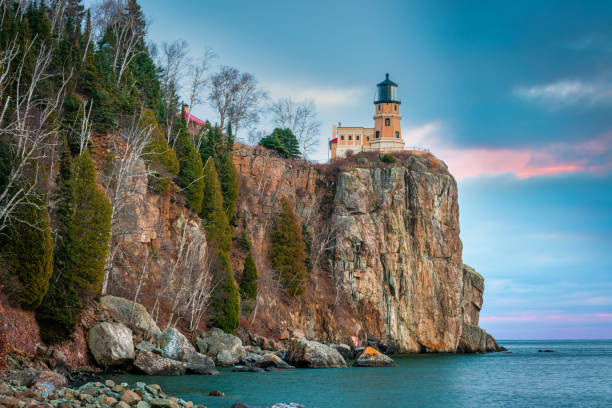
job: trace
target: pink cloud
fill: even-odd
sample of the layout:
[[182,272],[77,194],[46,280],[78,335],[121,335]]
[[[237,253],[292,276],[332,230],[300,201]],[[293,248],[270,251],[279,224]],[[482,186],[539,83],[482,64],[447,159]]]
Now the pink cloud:
[[565,173],[587,172],[594,174],[602,174],[612,170],[612,132],[600,137],[576,143],[555,143],[537,148],[461,148],[450,146],[442,141],[438,134],[442,126],[438,121],[405,131],[408,147],[412,144],[425,144],[429,146],[434,154],[446,162],[452,174],[458,179],[462,179],[484,175],[494,176],[504,174],[511,174],[520,179],[525,179],[536,176],[552,176]]
[[484,316],[480,318],[480,321],[485,323],[504,322],[529,322],[540,323],[549,322],[552,320],[558,322],[570,323],[591,322],[612,322],[612,313],[591,313],[589,314],[525,314],[501,316]]

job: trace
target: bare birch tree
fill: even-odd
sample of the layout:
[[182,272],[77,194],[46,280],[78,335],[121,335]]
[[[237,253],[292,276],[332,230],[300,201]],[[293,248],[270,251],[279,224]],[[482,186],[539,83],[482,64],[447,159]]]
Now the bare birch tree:
[[[206,48],[202,57],[197,60],[190,67],[191,73],[190,77],[189,98],[189,106],[187,122],[189,122],[192,111],[194,107],[200,105],[203,101],[203,94],[208,84],[209,80],[208,72],[209,72],[211,61],[217,56],[211,48]],[[200,131],[193,141],[194,148],[198,150],[201,143],[202,133]]]
[[[0,233],[13,222],[26,222],[17,216],[17,209],[23,205],[41,206],[29,198],[38,197],[37,186],[43,173],[41,171],[45,161],[53,155],[57,133],[56,127],[52,125],[54,116],[63,104],[63,91],[71,76],[63,74],[60,87],[54,96],[40,98],[39,91],[44,81],[54,76],[48,71],[52,60],[52,49],[42,44],[37,54],[32,56],[33,46],[37,39],[35,38],[27,44],[18,44],[15,40],[11,46],[0,52],[0,121],[3,125],[0,129],[0,140],[5,142],[10,151],[9,171],[0,190]],[[34,62],[30,68],[26,68],[26,62],[30,57],[34,57]],[[13,97],[7,93],[13,84],[16,93]],[[21,52],[22,58],[18,58]]]
[[109,33],[111,36],[110,40],[113,48],[113,59],[112,66],[115,73],[117,87],[120,87],[123,75],[133,60],[140,54],[144,52],[144,46],[143,39],[146,32],[146,22],[139,16],[129,10],[129,3],[125,0],[105,0],[97,4],[95,16],[96,14],[101,33]]
[[187,51],[188,45],[186,41],[182,40],[178,40],[171,43],[165,42],[162,45],[158,63],[161,68],[161,86],[162,90],[164,107],[166,115],[165,132],[170,146],[174,147],[175,141],[175,135],[171,134],[175,121],[175,112],[178,101],[178,93],[180,90],[180,85],[184,72],[184,67],[187,61]]
[[[109,251],[105,267],[102,295],[106,294],[110,274],[119,250],[121,240],[128,235],[138,232],[125,227],[119,220],[128,213],[131,208],[144,200],[143,190],[146,190],[146,183],[148,178],[154,172],[146,166],[144,160],[144,152],[147,145],[152,141],[152,127],[142,128],[138,124],[135,120],[127,126],[120,129],[118,139],[112,144],[112,150],[114,157],[104,180],[104,188],[111,203],[111,238],[109,242]],[[144,182],[145,188],[141,187]]]
[[274,102],[270,109],[273,115],[273,119],[276,126],[282,128],[289,128],[297,138],[302,156],[306,158],[310,154],[314,151],[319,142],[319,135],[321,123],[318,121],[314,102],[310,100],[306,100],[297,102],[290,98],[283,98]]
[[222,66],[220,72],[212,76],[211,81],[209,99],[210,105],[217,111],[219,118],[219,125],[221,129],[225,129],[226,124],[231,123],[234,133],[237,134],[240,126],[248,127],[258,122],[262,109],[264,103],[268,97],[266,92],[258,88],[256,79],[250,73],[241,73],[235,68],[226,66]]

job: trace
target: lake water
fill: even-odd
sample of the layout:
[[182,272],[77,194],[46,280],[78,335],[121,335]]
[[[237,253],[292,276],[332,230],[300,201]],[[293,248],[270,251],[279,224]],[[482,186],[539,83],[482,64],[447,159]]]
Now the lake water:
[[[265,406],[280,402],[295,402],[310,408],[339,407],[545,407],[612,407],[612,341],[499,341],[513,353],[499,353],[472,355],[419,355],[395,356],[396,368],[301,369],[260,373],[238,373],[222,370],[220,376],[197,376],[163,377],[127,375],[110,377],[115,381],[132,383],[138,381],[160,384],[165,392],[212,408],[229,407],[238,401],[251,406]],[[224,398],[206,396],[210,390],[222,390],[228,396]],[[539,353],[537,349],[553,349],[555,353]]]

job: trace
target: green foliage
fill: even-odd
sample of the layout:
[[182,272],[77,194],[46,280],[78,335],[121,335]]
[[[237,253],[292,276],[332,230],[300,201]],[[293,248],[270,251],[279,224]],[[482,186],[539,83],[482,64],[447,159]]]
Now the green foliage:
[[221,190],[223,198],[223,206],[227,216],[231,222],[233,218],[238,197],[238,187],[237,172],[233,160],[233,151],[234,139],[230,125],[229,127],[225,141],[220,128],[211,128],[203,139],[200,148],[200,153],[204,164],[210,157],[214,160],[221,186]]
[[225,253],[229,253],[231,244],[231,229],[228,222],[228,219],[223,207],[223,198],[221,193],[221,189],[214,161],[210,158],[206,163],[204,171],[204,189],[203,191],[204,199],[202,203],[200,214],[206,229],[207,235],[212,246]]
[[395,159],[392,155],[387,153],[388,154],[384,154],[381,158],[381,161],[385,163],[389,163],[390,164],[395,163],[396,160]]
[[297,296],[304,292],[306,283],[306,258],[305,245],[297,217],[293,210],[293,208],[287,198],[281,199],[281,207],[276,219],[276,224],[272,234],[270,258],[273,266],[277,272],[280,280],[287,290],[290,295]]
[[239,238],[238,242],[241,247],[248,251],[252,250],[251,249],[251,243],[245,231],[244,230],[241,232],[241,236]]
[[308,271],[312,270],[311,269],[311,265],[312,241],[312,237],[309,230],[307,225],[304,222],[302,225],[302,237],[304,241],[305,247],[306,256],[305,263]]
[[234,333],[239,324],[240,316],[240,305],[238,292],[231,268],[228,254],[223,252],[219,252],[217,262],[216,269],[219,281],[219,284],[213,295],[212,305],[214,312],[214,318],[213,316],[214,325],[229,333]]
[[144,149],[144,154],[147,165],[153,172],[153,176],[149,178],[148,182],[150,190],[156,193],[163,193],[168,192],[172,183],[172,177],[179,174],[179,162],[175,152],[168,144],[162,130],[157,123],[154,113],[151,109],[143,110],[139,123],[142,128],[152,127],[152,134],[151,141],[148,146]]
[[185,119],[181,118],[176,122],[175,131],[177,133],[176,148],[176,153],[178,157],[180,165],[179,178],[178,176],[179,185],[184,189],[187,205],[195,211],[200,212],[202,208],[203,190],[204,186],[203,173],[203,166],[201,157],[194,147],[188,132]]
[[28,201],[19,206],[15,215],[16,221],[1,235],[0,242],[5,259],[13,285],[11,289],[13,298],[25,309],[34,309],[39,306],[49,288],[49,280],[53,271],[52,264],[53,244],[50,231],[49,216],[43,201],[31,196]]
[[37,311],[37,318],[41,326],[41,335],[46,342],[52,343],[69,339],[74,329],[76,317],[80,314],[82,301],[93,297],[99,292],[104,276],[104,269],[110,236],[111,222],[111,206],[106,196],[96,185],[94,163],[86,150],[77,158],[73,174],[64,155],[62,160],[59,184],[56,249],[54,256],[54,272],[49,292],[42,305]]
[[248,299],[252,300],[257,298],[257,284],[258,274],[257,269],[252,256],[250,250],[244,262],[244,266],[242,280],[240,284],[240,292],[242,299]]
[[287,158],[298,158],[300,155],[299,144],[296,138],[290,129],[275,128],[273,133],[260,140],[260,145],[266,148],[277,152],[281,156]]

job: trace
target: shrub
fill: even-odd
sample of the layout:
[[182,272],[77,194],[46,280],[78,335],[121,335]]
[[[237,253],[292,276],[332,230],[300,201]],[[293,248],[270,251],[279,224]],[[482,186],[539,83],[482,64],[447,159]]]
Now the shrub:
[[251,249],[251,243],[245,231],[243,230],[238,241],[239,245],[244,249],[248,251],[252,250]]
[[381,157],[381,161],[385,163],[389,163],[390,164],[395,163],[396,160],[395,159],[391,154],[385,154]]
[[249,300],[256,299],[257,295],[257,284],[258,274],[257,269],[252,256],[250,250],[244,262],[244,266],[242,280],[240,284],[240,292],[242,300]]
[[281,282],[292,296],[297,296],[304,292],[306,280],[306,259],[305,244],[303,240],[301,229],[298,223],[297,217],[288,199],[284,198],[281,201],[281,207],[276,219],[276,224],[275,229],[272,233],[272,245],[270,254],[270,258],[273,266],[277,272]]

